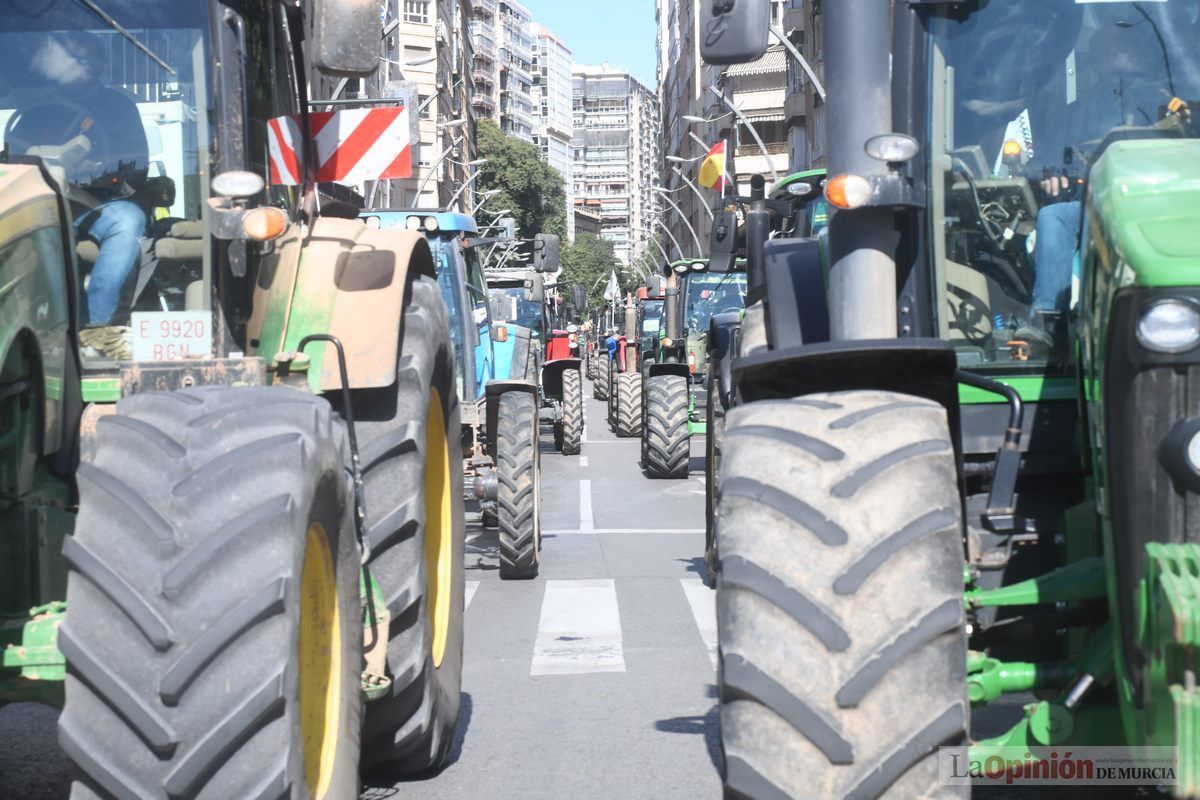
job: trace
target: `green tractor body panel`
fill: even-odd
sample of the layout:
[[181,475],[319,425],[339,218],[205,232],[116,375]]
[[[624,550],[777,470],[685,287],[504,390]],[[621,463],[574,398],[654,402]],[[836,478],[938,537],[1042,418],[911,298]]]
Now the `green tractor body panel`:
[[1090,214],[1094,220],[1103,220],[1103,238],[1097,266],[1107,279],[1106,286],[1110,292],[1132,285],[1147,287],[1192,286],[1200,282],[1195,260],[1200,251],[1200,140],[1143,139],[1113,142],[1093,167],[1090,177]]

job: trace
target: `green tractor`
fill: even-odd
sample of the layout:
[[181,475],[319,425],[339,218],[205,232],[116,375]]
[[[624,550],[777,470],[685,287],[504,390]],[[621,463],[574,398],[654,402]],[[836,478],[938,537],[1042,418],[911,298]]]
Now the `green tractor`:
[[[749,303],[730,373],[735,401],[726,418],[715,521],[722,768],[726,797],[966,797],[983,764],[1000,764],[1000,782],[1090,746],[1128,747],[1132,767],[1150,767],[1165,747],[1170,769],[1152,777],[1179,797],[1200,797],[1195,666],[1200,536],[1193,513],[1200,495],[1200,279],[1197,222],[1200,150],[1194,101],[1200,94],[1195,3],[935,3],[843,0],[821,4],[829,174],[823,193],[834,210],[822,235],[771,239],[765,186],[756,178],[745,216]],[[708,63],[737,63],[761,57],[768,38],[771,4],[702,2],[720,32],[701,48]],[[1034,695],[1008,729],[969,730],[970,707],[1026,692]]]
[[330,0],[209,0],[29,3],[0,1],[0,123],[0,637],[0,700],[62,704],[58,740],[75,767],[73,797],[355,797],[361,769],[404,775],[440,766],[449,752],[460,704],[464,596],[462,483],[454,351],[431,250],[418,231],[374,231],[337,204],[320,210],[308,137],[318,122],[304,94],[308,76],[367,77],[378,66],[379,16],[374,5]]
[[741,316],[746,292],[746,275],[740,271],[709,273],[709,259],[682,259],[667,265],[663,322],[656,340],[652,363],[645,369],[644,424],[642,434],[643,467],[651,478],[686,478],[689,472],[691,435],[706,432],[705,411],[708,400],[707,385],[710,327],[712,319],[720,315]]

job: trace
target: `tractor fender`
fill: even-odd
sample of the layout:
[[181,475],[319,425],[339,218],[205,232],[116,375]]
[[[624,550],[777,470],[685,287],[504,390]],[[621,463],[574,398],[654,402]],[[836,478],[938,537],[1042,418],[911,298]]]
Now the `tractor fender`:
[[485,387],[485,414],[487,449],[488,454],[495,458],[496,434],[498,427],[498,414],[501,396],[509,392],[527,392],[533,396],[537,402],[538,387],[534,381],[511,380],[507,381],[492,381],[487,383]]
[[677,375],[689,380],[691,374],[688,365],[684,363],[671,363],[673,362],[661,363],[655,362],[648,367],[646,376],[647,378],[659,375]]
[[732,373],[733,353],[735,333],[741,324],[741,313],[726,312],[714,315],[710,322],[710,328],[708,341],[709,359],[707,377],[708,381],[717,380],[716,393],[725,409],[731,406],[733,380]]
[[537,348],[534,342],[531,329],[511,323],[503,323],[507,331],[506,341],[493,341],[494,365],[494,373],[497,380],[502,381],[514,380],[521,381],[527,380],[531,381],[536,380],[536,366]]
[[562,399],[563,391],[562,386],[563,380],[562,375],[565,369],[581,369],[582,360],[578,358],[564,358],[544,363],[541,372],[541,383],[543,396],[547,398]]
[[[368,228],[362,220],[320,217],[303,240],[285,233],[272,255],[265,258],[254,293],[254,313],[247,327],[252,352],[269,360],[278,352],[297,350],[301,339],[311,334],[329,334],[339,339],[345,351],[350,388],[381,388],[395,383],[400,328],[409,271],[437,278],[435,264],[428,242],[419,231]],[[331,343],[313,343],[304,350],[310,357],[309,386],[317,392],[341,389],[337,351]]]
[[[70,298],[76,290],[75,274],[68,256],[72,230],[51,180],[36,164],[8,163],[0,176],[0,246],[6,254],[0,262],[0,398],[8,392],[26,392],[19,385],[28,380],[28,394],[36,403],[29,418],[40,428],[35,446],[37,454],[71,453],[81,407],[78,370],[70,341]],[[57,470],[67,472],[74,466],[68,463],[55,463]]]

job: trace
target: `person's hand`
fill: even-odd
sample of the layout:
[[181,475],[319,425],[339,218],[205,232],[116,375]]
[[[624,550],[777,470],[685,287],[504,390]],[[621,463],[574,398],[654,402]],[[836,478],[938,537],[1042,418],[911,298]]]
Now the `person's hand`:
[[1041,181],[1041,188],[1044,193],[1053,198],[1057,198],[1060,194],[1065,193],[1069,185],[1068,179],[1066,175],[1061,175],[1055,176],[1051,175],[1043,178]]

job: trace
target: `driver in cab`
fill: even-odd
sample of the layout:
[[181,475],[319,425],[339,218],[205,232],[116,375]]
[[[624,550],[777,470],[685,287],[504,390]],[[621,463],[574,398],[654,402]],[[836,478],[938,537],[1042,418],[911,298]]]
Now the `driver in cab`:
[[140,260],[141,238],[146,234],[147,214],[131,199],[135,189],[144,181],[148,170],[148,145],[137,106],[130,94],[105,86],[101,79],[108,71],[105,42],[99,36],[73,32],[47,34],[34,52],[30,66],[40,84],[39,91],[15,111],[4,140],[11,155],[38,155],[65,168],[78,239],[91,239],[100,248],[87,284],[87,326],[93,328],[111,325],[123,290]]

